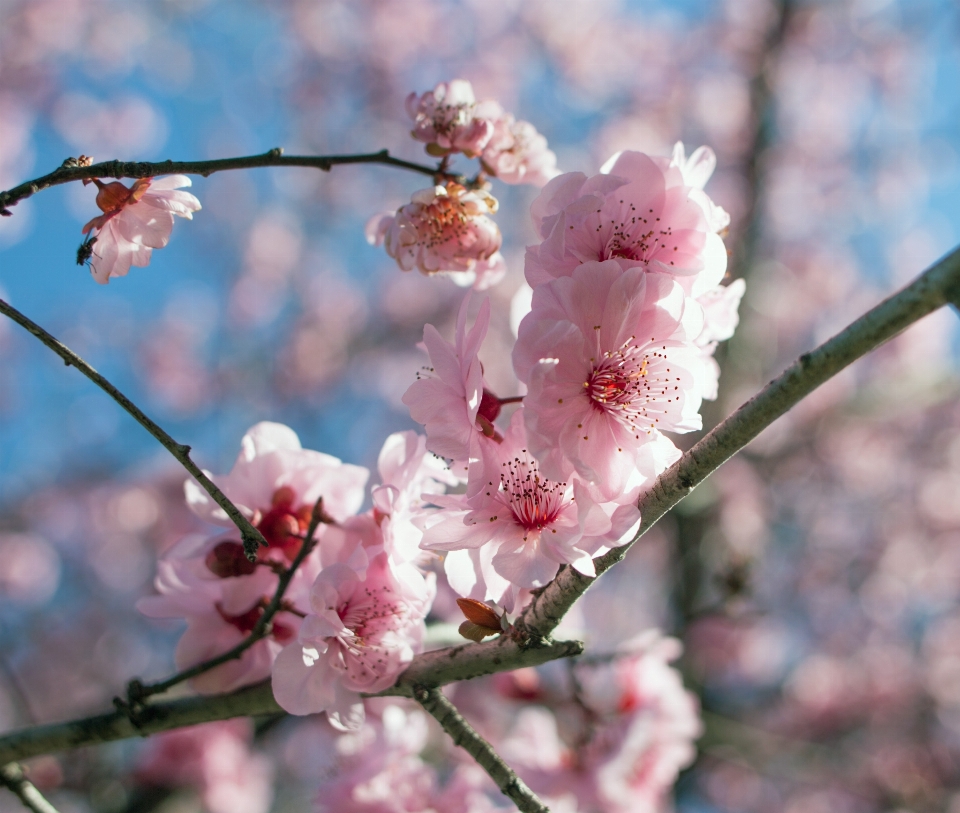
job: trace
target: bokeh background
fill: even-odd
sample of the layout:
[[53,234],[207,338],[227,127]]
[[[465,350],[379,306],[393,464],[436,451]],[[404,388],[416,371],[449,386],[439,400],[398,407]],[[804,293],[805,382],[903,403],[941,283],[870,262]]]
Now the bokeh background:
[[[960,240],[960,8],[950,0],[633,0],[0,0],[0,189],[48,172],[69,156],[149,160],[227,157],[283,146],[288,153],[390,152],[423,161],[402,108],[405,96],[451,78],[469,78],[481,98],[495,98],[546,135],[563,171],[593,172],[617,149],[667,153],[675,140],[713,146],[720,164],[706,191],[732,214],[730,275],[748,279],[739,332],[719,356],[723,370],[719,401],[704,408],[707,426],[717,422],[791,361],[920,272]],[[692,813],[960,811],[960,399],[956,313],[945,309],[831,381],[726,465],[652,532],[585,602],[581,617],[594,647],[608,648],[649,626],[682,639],[684,680],[701,695],[706,728],[696,763],[680,777],[676,806]],[[403,273],[362,235],[367,217],[402,204],[424,183],[416,176],[388,167],[341,167],[328,174],[297,168],[224,173],[193,182],[204,209],[144,268],[101,288],[74,261],[82,224],[96,214],[93,187],[57,187],[20,204],[0,224],[0,285],[6,298],[96,365],[214,471],[228,471],[245,428],[264,418],[288,423],[310,447],[371,467],[386,434],[413,426],[399,399],[423,360],[415,347],[425,321],[449,331],[462,291],[449,282]],[[182,473],[141,429],[93,386],[10,323],[0,327],[0,729],[102,711],[133,674],[152,679],[170,672],[177,628],[147,623],[133,608],[150,589],[156,555],[193,526],[181,503]],[[139,791],[134,768],[139,742],[36,761],[33,773],[63,809],[112,813],[199,805],[189,791],[152,797]],[[495,324],[482,357],[495,391],[511,395],[509,305],[522,280],[523,248],[535,238],[525,213],[537,190],[496,184],[509,276],[492,293]],[[277,809],[301,809],[317,786],[283,726],[261,733],[254,748],[272,754]],[[13,796],[2,795],[0,810],[17,809]]]

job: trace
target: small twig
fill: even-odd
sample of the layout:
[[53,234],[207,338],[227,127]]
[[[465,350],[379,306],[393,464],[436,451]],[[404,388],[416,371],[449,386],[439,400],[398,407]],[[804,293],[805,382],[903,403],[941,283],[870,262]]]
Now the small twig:
[[128,704],[131,709],[151,696],[167,691],[176,685],[206,672],[222,664],[240,657],[243,653],[257,642],[269,634],[273,617],[282,609],[284,595],[297,570],[316,545],[314,536],[320,524],[331,521],[323,509],[323,497],[315,503],[306,535],[299,551],[289,567],[280,574],[278,584],[273,597],[249,634],[244,640],[226,652],[178,673],[165,680],[152,684],[142,684],[137,680],[131,681],[128,687]]
[[67,366],[73,366],[107,393],[173,455],[225,512],[240,532],[243,545],[249,559],[255,557],[258,546],[267,544],[263,536],[197,465],[190,458],[191,447],[178,443],[94,368],[45,330],[0,298],[0,312],[20,325],[63,359]]
[[434,717],[457,745],[465,749],[489,775],[504,794],[515,803],[522,813],[549,813],[549,810],[495,751],[493,747],[475,731],[439,689],[420,688],[414,691],[414,699],[429,713]]
[[58,813],[57,809],[48,801],[26,777],[22,768],[18,763],[12,762],[0,767],[0,782],[18,797],[24,806],[35,813]]
[[206,177],[219,171],[288,166],[315,168],[326,172],[336,165],[357,164],[382,164],[409,170],[420,174],[468,183],[462,175],[449,173],[444,169],[395,158],[385,149],[374,153],[346,155],[316,156],[285,156],[280,147],[259,155],[221,159],[189,161],[137,162],[109,161],[83,166],[65,164],[48,174],[0,193],[0,215],[8,216],[12,215],[8,208],[46,188],[80,180],[99,178],[143,178],[172,174],[197,174]]

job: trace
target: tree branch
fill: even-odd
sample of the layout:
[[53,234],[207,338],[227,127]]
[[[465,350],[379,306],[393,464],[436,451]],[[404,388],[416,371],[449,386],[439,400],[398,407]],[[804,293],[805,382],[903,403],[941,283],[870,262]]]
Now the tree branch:
[[60,357],[67,366],[73,366],[103,390],[137,421],[163,446],[173,455],[225,512],[238,529],[248,558],[255,557],[258,546],[267,544],[262,535],[197,465],[190,458],[191,447],[177,442],[95,369],[45,330],[0,298],[0,311],[29,332]]
[[[946,304],[960,302],[960,247],[928,269],[908,286],[882,302],[818,348],[802,356],[762,390],[718,425],[661,475],[639,501],[642,522],[632,541],[594,560],[597,576],[621,560],[632,545],[666,513],[722,464],[811,392],[853,362],[895,336],[915,322]],[[569,609],[595,580],[569,567],[563,569],[524,610],[516,625],[534,634],[549,635]]]
[[26,777],[22,768],[19,764],[14,762],[0,766],[0,782],[18,797],[24,806],[35,813],[59,813],[56,809]]
[[217,656],[178,673],[165,680],[151,684],[143,684],[138,680],[132,680],[128,687],[127,708],[130,713],[136,715],[144,700],[154,695],[165,692],[174,686],[200,675],[222,664],[240,657],[247,650],[271,631],[273,618],[280,609],[284,595],[293,577],[305,559],[315,547],[314,536],[319,525],[323,522],[333,522],[323,511],[323,497],[317,500],[313,508],[309,525],[300,549],[288,568],[280,574],[276,590],[271,600],[247,637],[231,649]]
[[447,178],[462,181],[462,176],[441,171],[437,168],[395,158],[385,149],[375,153],[346,155],[316,156],[284,156],[282,148],[275,148],[260,155],[221,159],[194,161],[133,162],[109,161],[83,166],[67,161],[59,168],[39,178],[25,182],[9,190],[0,192],[0,215],[7,216],[13,215],[8,208],[46,188],[80,180],[99,178],[142,178],[173,174],[198,174],[206,177],[218,171],[284,166],[305,167],[329,171],[333,166],[349,164],[380,164],[392,166],[431,176],[441,175]]
[[439,722],[441,726],[457,745],[465,749],[489,775],[504,794],[515,803],[522,813],[549,813],[549,810],[506,763],[501,759],[492,746],[475,731],[439,689],[418,688],[414,693],[414,699]]
[[[123,710],[71,721],[31,727],[0,736],[0,764],[37,755],[138,736],[144,736],[176,728],[235,717],[282,714],[283,710],[274,699],[270,682],[266,681],[227,694],[200,696],[146,703],[136,710],[135,721]],[[496,640],[431,651],[417,656],[394,686],[375,696],[413,696],[414,687],[436,687],[450,683],[527,666],[537,666],[555,659],[577,656],[583,652],[583,643],[578,641],[518,641],[505,633]]]

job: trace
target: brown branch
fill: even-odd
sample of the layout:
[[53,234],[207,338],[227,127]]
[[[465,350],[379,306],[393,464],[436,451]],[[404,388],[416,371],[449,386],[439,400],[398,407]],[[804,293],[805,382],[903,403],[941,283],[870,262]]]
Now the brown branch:
[[10,216],[9,207],[49,187],[77,181],[98,178],[143,178],[172,174],[201,175],[205,177],[219,171],[286,166],[313,168],[329,172],[334,166],[350,164],[379,164],[397,167],[433,177],[438,175],[453,180],[464,181],[462,176],[448,173],[437,168],[392,157],[387,150],[364,154],[320,156],[285,156],[279,147],[259,155],[221,159],[189,161],[138,162],[108,161],[81,167],[69,160],[52,172],[0,193],[0,215]]
[[14,762],[0,766],[0,782],[18,797],[24,806],[35,813],[59,813],[56,809],[26,777],[22,768],[19,764]]
[[523,813],[549,813],[549,810],[504,761],[487,741],[475,731],[439,689],[418,688],[414,693],[414,699],[433,716],[452,739],[455,744],[465,749],[490,776],[505,796],[512,800]]
[[67,366],[73,366],[103,390],[139,423],[163,446],[173,455],[225,512],[240,532],[245,552],[249,558],[255,557],[258,546],[267,544],[263,536],[197,465],[190,458],[191,447],[177,442],[95,369],[45,330],[0,298],[0,311],[25,329],[60,357]]

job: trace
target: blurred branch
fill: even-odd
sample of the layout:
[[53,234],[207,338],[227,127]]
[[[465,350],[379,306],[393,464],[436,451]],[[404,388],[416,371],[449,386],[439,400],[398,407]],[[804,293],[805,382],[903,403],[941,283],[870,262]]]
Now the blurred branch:
[[397,167],[433,177],[438,175],[455,180],[463,180],[462,176],[448,173],[437,168],[395,158],[385,149],[375,153],[346,155],[316,156],[284,156],[282,148],[275,148],[260,155],[197,161],[127,162],[117,160],[82,166],[69,159],[53,172],[0,193],[0,215],[9,216],[13,213],[7,208],[49,187],[86,179],[101,178],[143,178],[173,174],[201,175],[205,177],[219,171],[286,166],[314,168],[329,172],[334,166],[350,164],[379,164]]
[[26,777],[22,768],[19,764],[13,762],[0,767],[0,782],[18,797],[24,806],[35,813],[58,813],[57,809],[48,801]]
[[455,743],[466,750],[489,775],[505,796],[512,800],[523,813],[549,813],[549,810],[502,759],[490,744],[475,731],[439,689],[421,689],[414,691],[414,699],[435,718]]
[[180,672],[163,681],[152,684],[144,684],[137,680],[130,681],[127,691],[127,702],[122,701],[118,698],[114,701],[118,708],[133,716],[135,721],[144,700],[156,694],[162,693],[179,684],[202,674],[222,664],[240,657],[248,649],[271,632],[273,618],[281,608],[284,595],[293,577],[305,559],[315,547],[314,536],[319,524],[332,522],[331,518],[324,513],[322,496],[314,505],[309,525],[300,549],[290,566],[280,574],[277,587],[271,600],[247,637],[237,645],[222,654]]
[[[284,713],[274,699],[270,682],[266,681],[225,694],[144,703],[137,711],[135,724],[124,710],[71,721],[32,727],[0,736],[0,764],[37,755],[61,751],[88,745],[147,735],[167,730],[211,721],[243,716],[275,715]],[[432,688],[489,674],[542,664],[552,660],[580,655],[584,647],[582,642],[516,638],[506,634],[493,641],[436,650],[417,656],[392,687],[375,695],[412,697],[416,688]]]
[[173,455],[225,512],[238,529],[248,558],[255,556],[258,546],[267,544],[262,535],[197,465],[190,458],[191,447],[178,443],[96,370],[45,330],[0,298],[0,311],[29,332],[60,357],[67,366],[73,366],[102,389],[137,421],[163,446]]
[[[665,514],[722,464],[811,392],[856,360],[895,336],[915,322],[946,304],[960,300],[960,251],[959,247],[931,267],[901,291],[885,300],[818,348],[803,355],[778,377],[711,431],[656,480],[651,489],[640,497],[641,522],[635,537],[628,543],[594,560],[598,576],[622,559],[631,546]],[[516,624],[534,634],[549,635],[577,599],[588,589],[595,579],[584,576],[573,568],[565,568],[531,601]]]

